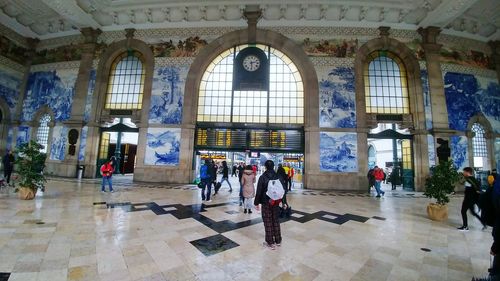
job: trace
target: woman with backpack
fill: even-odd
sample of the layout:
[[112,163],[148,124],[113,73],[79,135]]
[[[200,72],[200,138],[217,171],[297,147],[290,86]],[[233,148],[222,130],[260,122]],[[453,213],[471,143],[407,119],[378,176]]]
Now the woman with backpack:
[[275,250],[277,246],[281,246],[282,239],[280,230],[279,213],[279,201],[277,205],[267,194],[268,188],[268,184],[272,182],[277,185],[280,184],[284,195],[284,188],[285,184],[278,176],[274,169],[274,162],[271,160],[267,160],[264,165],[266,170],[260,177],[258,181],[256,195],[254,201],[255,208],[259,211],[259,203],[262,207],[262,212],[261,212],[265,230],[265,241],[263,245],[273,250]]
[[251,165],[247,165],[244,170],[242,178],[243,193],[244,201],[244,212],[246,215],[247,211],[250,215],[252,212],[252,200],[255,196],[255,189],[254,185],[256,181],[256,177],[254,173],[253,172],[252,167]]

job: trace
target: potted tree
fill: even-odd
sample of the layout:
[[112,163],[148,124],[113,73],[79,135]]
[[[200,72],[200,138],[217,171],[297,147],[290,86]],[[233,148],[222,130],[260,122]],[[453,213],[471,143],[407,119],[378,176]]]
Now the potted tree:
[[15,191],[19,193],[19,198],[25,200],[30,200],[34,198],[38,189],[44,191],[46,179],[43,174],[43,170],[45,166],[46,153],[41,152],[42,145],[34,141],[30,141],[29,143],[23,143],[16,149],[17,155],[15,163],[17,164],[18,184]]
[[448,219],[448,208],[446,204],[449,202],[449,195],[454,191],[455,185],[459,180],[460,176],[451,160],[441,162],[437,165],[432,167],[430,177],[426,179],[424,195],[429,198],[434,198],[436,202],[431,202],[427,207],[427,212],[430,219],[438,221],[442,221]]

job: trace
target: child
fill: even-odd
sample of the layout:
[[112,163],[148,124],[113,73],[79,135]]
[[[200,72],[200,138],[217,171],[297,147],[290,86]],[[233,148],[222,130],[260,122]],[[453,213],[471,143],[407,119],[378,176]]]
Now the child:
[[253,197],[255,197],[255,187],[254,185],[256,181],[256,176],[251,165],[247,165],[244,170],[243,173],[241,181],[243,190],[242,195],[243,193],[244,201],[244,213],[246,214],[248,209],[248,214],[252,214]]
[[463,169],[463,174],[465,178],[465,182],[464,185],[465,189],[464,198],[461,209],[461,213],[463,222],[462,226],[457,229],[463,231],[469,231],[468,225],[467,214],[467,210],[470,210],[473,215],[480,220],[484,228],[486,227],[478,214],[474,211],[474,205],[478,202],[480,192],[480,188],[479,184],[473,175],[473,170],[470,166]]

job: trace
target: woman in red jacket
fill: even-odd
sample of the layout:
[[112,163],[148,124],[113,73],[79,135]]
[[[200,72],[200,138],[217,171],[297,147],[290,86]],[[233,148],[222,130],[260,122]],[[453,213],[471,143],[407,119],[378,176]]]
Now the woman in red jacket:
[[381,194],[385,196],[385,192],[381,190],[381,182],[383,181],[384,177],[384,172],[377,166],[375,166],[373,173],[373,175],[375,179],[375,188],[377,192],[377,196],[375,197],[379,198]]

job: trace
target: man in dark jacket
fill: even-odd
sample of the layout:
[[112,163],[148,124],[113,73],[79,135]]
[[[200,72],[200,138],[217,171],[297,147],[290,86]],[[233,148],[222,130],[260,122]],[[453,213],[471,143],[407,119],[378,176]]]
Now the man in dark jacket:
[[284,189],[285,183],[277,174],[274,170],[274,162],[271,160],[267,160],[264,165],[266,170],[260,177],[258,181],[256,195],[254,201],[254,205],[256,206],[256,210],[259,210],[259,203],[262,207],[262,217],[265,229],[265,241],[263,245],[273,250],[278,246],[281,246],[282,239],[280,230],[279,217],[279,205],[275,205],[273,206],[269,203],[270,199],[266,194],[269,181],[279,179]]
[[15,158],[11,150],[7,150],[7,152],[5,156],[3,157],[2,161],[4,169],[4,178],[5,178],[7,183],[10,183],[11,174],[12,174],[14,168],[14,164]]
[[217,167],[214,160],[211,160],[208,171],[209,173],[211,182],[209,182],[213,185],[214,189],[217,181]]
[[244,166],[243,163],[240,163],[237,169],[238,169],[238,175],[240,186],[240,190],[239,195],[240,199],[239,206],[243,206],[242,205],[244,201],[243,192],[242,178],[244,170]]

